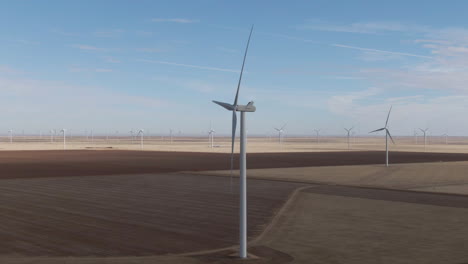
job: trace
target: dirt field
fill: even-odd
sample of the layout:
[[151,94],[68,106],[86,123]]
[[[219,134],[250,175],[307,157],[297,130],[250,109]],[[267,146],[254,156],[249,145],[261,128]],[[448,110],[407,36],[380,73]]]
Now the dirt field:
[[[134,175],[23,179],[2,180],[0,186],[0,195],[2,202],[0,206],[0,256],[133,256],[171,254],[225,247],[235,244],[238,238],[238,200],[237,181],[233,182],[233,192],[230,191],[229,178],[170,174]],[[249,180],[249,235],[253,236],[259,233],[293,190],[302,184],[272,182],[259,180]]]
[[[388,167],[381,165],[363,165],[339,166],[288,168],[252,169],[248,170],[248,177],[252,178],[316,184],[339,185],[369,187],[391,189],[416,190],[435,192],[444,192],[462,194],[468,194],[468,178],[465,173],[468,169],[468,162],[445,162],[392,164]],[[231,175],[229,170],[213,171],[195,172],[204,175]]]
[[[74,151],[16,151],[0,152],[0,224],[0,263],[94,264],[105,263],[240,263],[227,255],[235,252],[235,248],[189,255],[164,255],[223,248],[237,244],[237,183],[234,177],[234,192],[230,193],[229,177],[215,177],[204,174],[228,175],[229,155],[217,153],[121,151],[112,150],[94,151],[78,150]],[[468,244],[468,196],[391,190],[381,188],[416,189],[426,191],[432,188],[463,190],[467,185],[468,154],[391,152],[391,167],[387,168],[382,165],[384,152],[358,152],[294,153],[253,153],[248,155],[249,175],[249,236],[254,239],[270,223],[268,231],[250,245],[249,251],[260,257],[248,261],[255,264],[276,263],[425,263],[467,263],[468,257],[464,245]],[[281,207],[293,191],[304,185],[312,187],[296,193],[295,199],[288,200],[288,207]],[[198,175],[176,171],[197,171]],[[334,186],[336,184],[368,187]],[[282,212],[272,221],[280,207]],[[422,162],[408,164],[394,162]]]
[[[171,152],[130,151],[108,150],[97,151],[93,150],[56,151],[8,151],[0,152],[0,179],[14,178],[53,177],[144,173],[162,173],[184,171],[224,170],[230,167],[230,155],[219,153]],[[249,169],[270,168],[279,168],[348,165],[371,164],[382,164],[385,156],[384,152],[368,151],[361,152],[289,153],[256,153],[248,154],[248,161],[247,165]],[[392,163],[404,163],[446,161],[468,161],[468,154],[436,153],[393,152],[390,157]],[[236,157],[235,168],[238,164]]]
[[293,204],[281,218],[274,231],[270,233],[259,243],[290,256],[290,263],[315,263],[328,264],[332,263],[371,264],[379,263],[384,264],[455,264],[468,263],[468,253],[466,249],[468,229],[466,224],[468,220],[467,197],[457,198],[461,201],[452,204],[465,208],[459,208],[448,205],[446,196],[419,193],[413,194],[389,191],[382,194],[378,191],[366,189],[342,188],[334,190],[328,187],[317,189],[313,188],[301,193]]

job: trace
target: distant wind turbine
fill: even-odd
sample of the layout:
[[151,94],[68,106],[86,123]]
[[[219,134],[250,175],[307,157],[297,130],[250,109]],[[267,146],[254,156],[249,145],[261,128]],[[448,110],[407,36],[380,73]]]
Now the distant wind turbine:
[[240,208],[239,215],[240,219],[239,230],[240,235],[239,258],[247,258],[247,183],[246,176],[247,178],[246,165],[246,136],[245,113],[248,112],[255,112],[256,110],[253,101],[250,102],[246,105],[238,105],[238,99],[240,86],[246,58],[253,29],[253,26],[252,26],[247,43],[237,88],[237,90],[233,104],[216,101],[213,102],[232,112],[232,126],[231,149],[231,177],[232,175],[234,157],[234,147],[237,122],[237,111],[241,112],[240,129],[240,176],[239,180],[240,186]]
[[140,148],[143,149],[143,142],[144,130],[142,129],[140,129],[138,133],[139,136],[140,134]]
[[348,129],[346,128],[343,129],[347,131],[347,140],[348,150],[350,150],[350,134],[351,130],[355,127],[352,127]]
[[282,127],[278,128],[274,127],[275,130],[278,131],[278,140],[279,144],[282,144],[283,140],[283,137],[284,129],[286,126],[286,125],[285,123]]
[[384,127],[370,132],[368,133],[372,133],[380,131],[385,131],[385,135],[386,151],[386,165],[388,168],[388,138],[389,136],[394,145],[395,143],[389,131],[388,126],[389,117],[392,109],[392,106],[391,106],[387,116],[386,122]]
[[427,132],[429,128],[424,129],[424,130],[420,128],[419,129],[423,132],[424,138],[424,149],[426,152],[426,145],[427,141],[426,132]]
[[63,133],[63,148],[65,151],[66,147],[66,129],[63,129],[59,132]]
[[448,144],[448,135],[446,134],[441,135],[445,137],[445,144]]
[[208,131],[209,139],[210,147],[213,148],[214,146],[214,138],[215,130],[213,130],[211,123],[210,121],[210,130]]
[[314,129],[314,130],[316,134],[316,144],[319,144],[319,135],[320,129]]
[[13,130],[10,129],[8,132],[9,132],[10,142],[11,144],[13,141]]

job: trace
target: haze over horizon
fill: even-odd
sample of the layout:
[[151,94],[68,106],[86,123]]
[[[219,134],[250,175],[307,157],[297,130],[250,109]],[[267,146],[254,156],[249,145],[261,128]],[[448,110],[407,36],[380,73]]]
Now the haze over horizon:
[[2,1],[0,11],[0,108],[3,114],[0,134],[6,134],[9,129],[34,133],[39,130],[65,128],[75,131],[94,130],[96,134],[119,130],[122,135],[132,129],[145,129],[157,134],[168,133],[170,128],[189,134],[207,133],[211,120],[217,133],[227,135],[230,130],[230,114],[210,101],[215,100],[232,102],[234,95],[246,42],[251,23],[255,25],[240,94],[241,105],[253,99],[258,111],[248,115],[249,135],[276,134],[272,127],[287,123],[287,134],[312,135],[314,128],[321,128],[324,134],[345,135],[344,127],[354,126],[360,135],[383,126],[390,104],[393,108],[389,124],[392,135],[412,135],[414,129],[428,127],[433,135],[449,134],[455,136],[468,135],[468,125],[464,122],[468,107],[468,23],[465,19],[468,2],[458,1],[450,4],[434,1],[420,3],[404,1],[378,2],[295,1],[291,3],[260,1],[160,1],[89,1]]

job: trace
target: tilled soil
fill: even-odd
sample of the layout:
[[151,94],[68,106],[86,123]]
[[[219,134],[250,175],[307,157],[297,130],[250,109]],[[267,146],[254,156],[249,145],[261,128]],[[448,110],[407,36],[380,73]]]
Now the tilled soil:
[[[54,177],[102,175],[141,173],[161,173],[183,171],[195,171],[222,170],[230,168],[230,155],[217,153],[168,152],[133,151],[111,150],[81,150],[55,151],[6,151],[0,152],[0,179],[19,178]],[[376,151],[331,152],[291,153],[256,153],[248,154],[247,166],[252,169],[323,166],[382,164],[385,158],[385,153]],[[468,154],[439,153],[401,152],[391,152],[390,157],[391,163],[437,162],[442,161],[468,161]],[[236,154],[234,164],[237,169],[238,157]]]
[[[0,184],[0,255],[5,256],[138,256],[183,253],[232,246],[238,243],[238,202],[237,181],[233,178],[232,193],[229,178],[194,175],[160,174],[158,175],[130,175],[20,179],[2,180]],[[259,180],[248,180],[248,227],[250,237],[258,235],[262,231],[293,190],[302,184],[274,182]]]

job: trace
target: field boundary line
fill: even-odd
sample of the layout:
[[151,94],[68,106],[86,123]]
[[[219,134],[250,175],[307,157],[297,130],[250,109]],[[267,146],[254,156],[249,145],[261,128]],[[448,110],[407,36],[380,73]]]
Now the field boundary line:
[[[303,186],[299,187],[292,192],[286,200],[286,202],[282,205],[280,209],[273,217],[268,224],[259,235],[249,240],[248,245],[250,246],[254,245],[258,245],[261,239],[275,227],[279,221],[279,220],[284,213],[290,208],[294,201],[296,201],[298,194],[304,190],[309,188],[313,188],[318,186]],[[203,255],[228,250],[235,250],[239,248],[235,245],[231,246],[222,248],[190,252],[178,254],[173,255],[180,256],[192,256]]]

